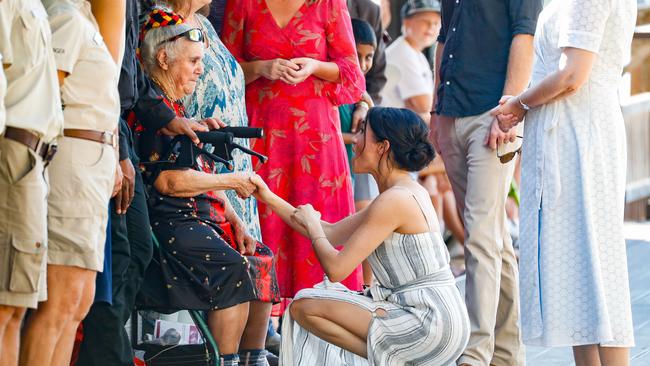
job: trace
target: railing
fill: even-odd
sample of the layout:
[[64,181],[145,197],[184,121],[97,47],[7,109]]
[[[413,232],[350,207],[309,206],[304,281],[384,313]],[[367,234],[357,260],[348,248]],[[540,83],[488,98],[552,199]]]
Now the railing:
[[626,218],[632,220],[641,220],[648,219],[648,198],[650,198],[650,93],[641,93],[631,97],[621,105],[625,122],[628,149],[627,154],[628,159],[626,187]]

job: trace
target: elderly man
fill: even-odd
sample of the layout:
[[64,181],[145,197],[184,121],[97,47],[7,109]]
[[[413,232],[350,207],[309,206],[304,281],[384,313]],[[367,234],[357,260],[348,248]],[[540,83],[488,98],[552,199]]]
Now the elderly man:
[[509,0],[503,1],[465,0],[442,0],[442,28],[436,53],[436,88],[435,113],[432,119],[432,139],[443,158],[466,229],[465,256],[467,278],[466,287],[466,299],[472,331],[468,346],[458,365],[520,365],[524,363],[523,349],[518,325],[519,315],[517,262],[506,224],[505,203],[515,164],[497,156],[496,146],[515,140],[517,131],[501,132],[496,121],[489,113],[499,102],[503,95],[519,95],[528,84],[531,72],[533,56],[533,39],[537,17],[541,8],[541,0]]
[[403,34],[390,45],[386,51],[388,83],[382,92],[384,106],[399,108],[408,108],[423,116],[426,122],[429,118],[431,108],[433,89],[433,75],[428,62],[422,51],[435,43],[440,27],[440,3],[436,0],[413,0],[405,3],[401,10],[402,28]]

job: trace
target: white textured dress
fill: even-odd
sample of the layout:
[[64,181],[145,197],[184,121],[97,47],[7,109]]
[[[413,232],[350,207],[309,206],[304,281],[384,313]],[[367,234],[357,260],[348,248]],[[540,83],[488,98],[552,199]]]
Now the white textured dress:
[[[300,290],[294,299],[308,298],[341,301],[353,304],[373,312],[373,319],[370,324],[367,342],[368,360],[326,342],[302,328],[291,317],[289,311],[285,312],[282,328],[283,332],[280,364],[284,366],[373,366],[398,366],[407,365],[440,366],[453,365],[464,349],[469,338],[470,326],[466,307],[455,284],[449,265],[449,256],[444,241],[438,232],[426,232],[418,234],[402,234],[394,232],[368,257],[374,275],[379,285],[371,287],[368,296],[347,290],[343,285],[326,281],[313,288]],[[386,316],[380,316],[374,312],[379,309],[386,310]],[[434,217],[432,206],[424,217]],[[413,195],[424,212],[425,206]]]
[[530,111],[526,118],[522,162],[522,178],[520,260],[522,331],[524,342],[529,345],[564,346],[599,344],[606,346],[630,346],[634,344],[625,243],[623,231],[624,200],[626,173],[626,150],[625,129],[617,91],[624,65],[628,62],[636,15],[636,0],[555,0],[541,13],[535,38],[536,60],[533,75],[533,86],[560,68],[562,47],[573,47],[597,53],[597,57],[588,82],[574,94]]

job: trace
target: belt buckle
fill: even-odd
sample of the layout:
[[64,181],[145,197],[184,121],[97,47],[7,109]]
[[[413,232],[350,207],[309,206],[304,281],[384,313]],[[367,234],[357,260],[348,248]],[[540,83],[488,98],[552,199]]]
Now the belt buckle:
[[58,144],[54,141],[48,144],[41,141],[37,147],[36,151],[38,155],[42,157],[44,163],[44,167],[47,167],[54,157],[58,149]]
[[118,144],[117,134],[110,132],[103,132],[104,143],[115,148],[117,148]]
[[54,157],[58,150],[58,144],[55,142],[53,142],[47,145],[47,149],[44,160],[45,160],[46,164],[47,164],[52,161],[53,157]]

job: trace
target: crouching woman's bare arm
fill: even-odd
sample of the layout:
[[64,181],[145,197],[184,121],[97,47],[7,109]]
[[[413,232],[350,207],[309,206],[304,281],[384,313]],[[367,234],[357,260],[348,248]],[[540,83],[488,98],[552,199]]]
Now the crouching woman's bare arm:
[[154,188],[159,192],[164,195],[175,197],[193,197],[209,191],[216,191],[232,189],[236,191],[238,195],[244,198],[248,197],[255,191],[256,187],[250,180],[251,173],[240,172],[219,174],[211,174],[190,169],[183,170],[165,170],[159,174],[154,183]]

